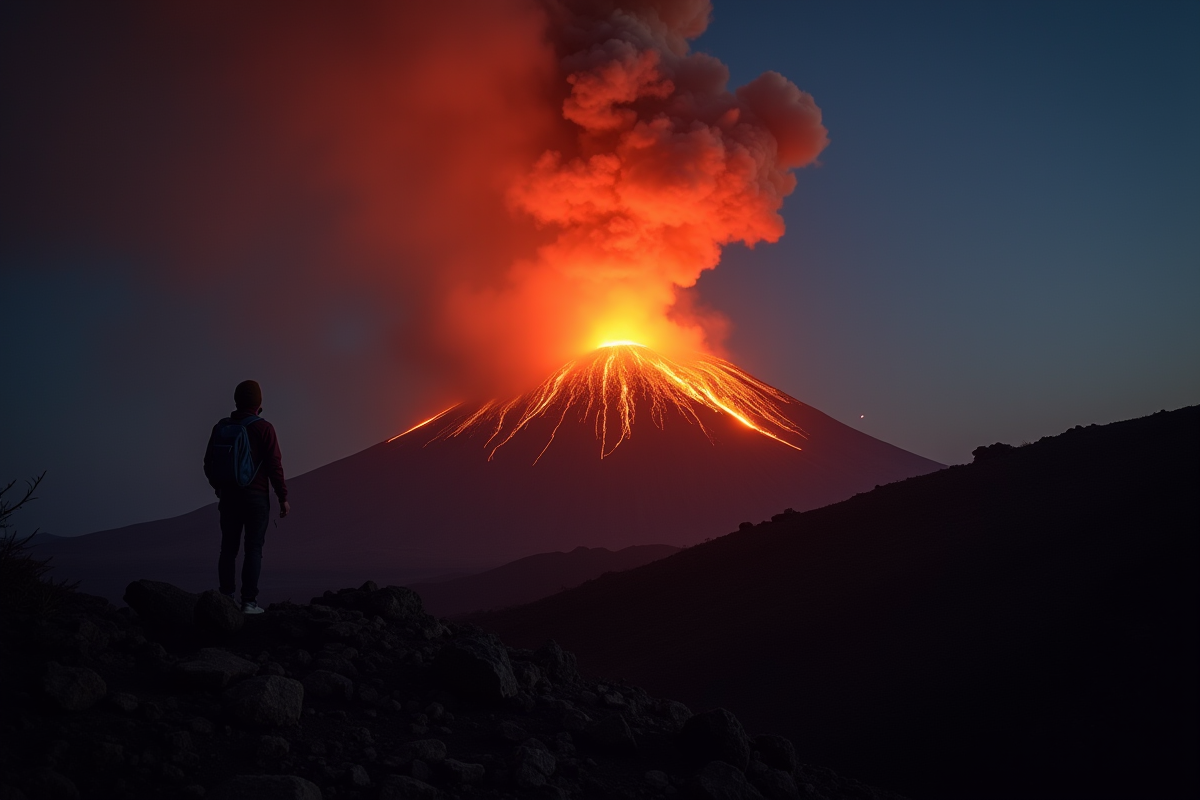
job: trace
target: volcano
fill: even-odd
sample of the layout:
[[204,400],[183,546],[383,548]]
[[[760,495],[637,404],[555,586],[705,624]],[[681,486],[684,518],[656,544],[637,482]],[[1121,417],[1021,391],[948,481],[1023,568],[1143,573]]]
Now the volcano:
[[[265,599],[295,596],[357,581],[403,582],[477,572],[530,555],[584,546],[616,549],[645,544],[691,545],[788,508],[803,511],[834,503],[877,486],[938,470],[943,466],[863,434],[750,376],[727,361],[705,355],[681,363],[634,343],[614,343],[566,364],[537,388],[511,401],[456,406],[388,441],[288,481],[293,514],[268,530],[262,586]],[[146,577],[168,580],[193,590],[212,585],[219,540],[215,503],[181,516],[68,539],[43,537],[39,553],[53,556],[57,576],[83,580],[84,591],[117,598],[129,580]]]

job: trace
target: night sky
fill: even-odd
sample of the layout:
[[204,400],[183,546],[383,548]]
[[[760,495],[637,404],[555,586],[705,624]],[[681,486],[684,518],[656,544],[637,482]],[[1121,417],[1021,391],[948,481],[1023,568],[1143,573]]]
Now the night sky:
[[[751,374],[872,435],[943,463],[963,463],[980,443],[1033,441],[1077,424],[1102,423],[1200,402],[1200,5],[1193,3],[924,4],[769,2],[718,2],[709,29],[693,46],[726,62],[737,86],[770,69],[782,73],[817,100],[831,142],[783,206],[788,231],[779,243],[728,247],[720,266],[699,279],[699,297],[732,322],[726,353]],[[0,479],[20,479],[48,470],[39,501],[19,519],[21,530],[73,535],[186,512],[212,499],[199,467],[208,428],[230,408],[233,385],[249,376],[263,383],[265,412],[279,430],[286,468],[293,476],[370,446],[437,410],[454,392],[412,339],[422,303],[407,283],[390,294],[371,278],[388,265],[351,269],[344,264],[378,258],[340,253],[337,236],[359,213],[353,197],[313,190],[299,176],[325,152],[319,139],[282,143],[258,122],[264,111],[214,89],[209,75],[225,57],[201,35],[178,43],[145,34],[138,6],[27,11],[8,5],[0,22],[5,112],[0,117],[0,273],[4,339]]]

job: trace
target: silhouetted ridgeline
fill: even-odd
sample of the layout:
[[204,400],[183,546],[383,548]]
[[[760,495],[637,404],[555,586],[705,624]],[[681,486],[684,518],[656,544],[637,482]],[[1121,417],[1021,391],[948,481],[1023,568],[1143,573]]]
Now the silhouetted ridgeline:
[[733,798],[900,799],[800,761],[790,741],[771,735],[748,736],[734,715],[719,710],[694,715],[684,706],[620,682],[588,680],[577,674],[574,657],[551,642],[533,650],[512,649],[474,627],[445,624],[423,612],[419,596],[406,588],[373,585],[327,593],[309,605],[274,604],[265,615],[245,618],[232,600],[212,591],[196,596],[164,582],[138,581],[129,586],[120,612],[101,598],[65,590],[57,609],[30,615],[7,606],[0,611],[0,800],[117,800],[125,798],[236,800],[433,800],[440,798]]
[[1200,406],[1115,424],[1077,428],[1022,448],[989,448],[978,462],[903,481],[818,510],[783,516],[625,573],[610,575],[530,605],[480,616],[475,621],[519,645],[555,638],[578,655],[581,671],[617,675],[700,708],[728,707],[753,728],[784,731],[811,760],[920,797],[1195,797],[1197,790],[1197,538],[1200,534]]

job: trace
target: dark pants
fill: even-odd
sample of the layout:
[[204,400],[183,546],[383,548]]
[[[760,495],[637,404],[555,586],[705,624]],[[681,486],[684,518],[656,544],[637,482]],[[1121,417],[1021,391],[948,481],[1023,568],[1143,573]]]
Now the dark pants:
[[270,498],[268,493],[241,489],[224,489],[219,504],[222,539],[218,568],[220,591],[231,596],[235,593],[235,568],[243,531],[245,535],[245,553],[242,570],[242,588],[241,595],[244,602],[254,601],[257,597],[263,547],[270,514]]

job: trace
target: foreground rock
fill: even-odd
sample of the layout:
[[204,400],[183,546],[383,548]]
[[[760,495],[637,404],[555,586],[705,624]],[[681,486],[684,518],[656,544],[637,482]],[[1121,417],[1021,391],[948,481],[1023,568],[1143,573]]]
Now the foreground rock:
[[[0,617],[0,800],[55,798],[204,798],[208,800],[433,800],[437,798],[749,798],[830,800],[895,797],[799,762],[791,742],[776,736],[749,737],[733,714],[720,709],[694,714],[687,707],[631,686],[579,675],[573,655],[551,642],[536,650],[513,649],[479,629],[437,621],[422,612],[419,597],[400,587],[365,586],[326,594],[309,605],[275,604],[264,615],[245,619],[241,628],[220,622],[228,606],[211,594],[199,599],[166,584],[139,580],[128,593],[145,615],[76,593],[69,607],[50,617]],[[164,628],[172,618],[184,631]]]
[[240,683],[226,693],[228,700],[227,711],[233,719],[245,725],[255,727],[268,727],[293,725],[299,722],[303,706],[304,687],[299,681],[279,676],[271,675],[258,677]]
[[390,775],[384,781],[379,792],[379,800],[437,800],[442,793],[435,787],[419,780],[410,777],[398,775]]
[[202,634],[219,641],[241,630],[244,623],[244,617],[240,607],[234,599],[215,590],[209,590],[199,595],[193,611],[193,621],[197,630]]
[[729,711],[719,708],[691,716],[682,727],[680,738],[685,747],[697,758],[707,761],[718,761],[730,764],[740,770],[745,770],[750,761],[751,749],[749,739],[737,718]]
[[720,761],[713,761],[694,775],[690,783],[691,795],[698,800],[761,800],[763,796],[747,779],[741,770],[730,764]]
[[322,800],[322,792],[315,784],[302,778],[294,776],[260,776],[238,776],[218,788],[212,795],[213,800]]
[[255,675],[259,668],[258,664],[218,648],[203,648],[193,657],[178,663],[175,669],[181,683],[192,688],[203,688],[218,689],[226,687],[237,680]]
[[148,580],[139,580],[128,584],[123,599],[139,616],[147,627],[155,629],[157,633],[173,637],[192,628],[199,596],[164,582]]
[[506,649],[498,642],[482,636],[465,636],[450,642],[440,650],[434,665],[439,680],[448,688],[461,694],[487,702],[495,702],[514,697],[518,692],[518,685]]
[[64,667],[51,661],[42,682],[42,688],[53,705],[64,711],[83,711],[89,709],[105,697],[107,690],[104,680],[94,671],[85,667]]

